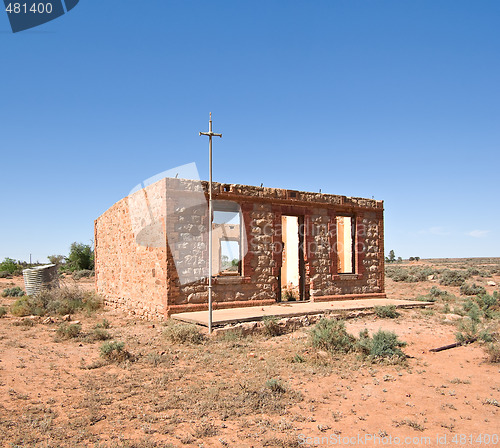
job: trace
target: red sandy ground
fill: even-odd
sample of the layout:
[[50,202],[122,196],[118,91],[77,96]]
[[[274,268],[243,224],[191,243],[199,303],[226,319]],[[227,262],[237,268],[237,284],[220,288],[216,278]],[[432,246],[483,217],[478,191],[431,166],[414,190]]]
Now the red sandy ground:
[[[433,316],[428,310],[404,310],[398,319],[381,319],[372,315],[346,321],[346,326],[355,336],[365,327],[372,332],[382,329],[394,331],[407,345],[404,350],[410,357],[406,366],[372,364],[359,360],[353,355],[333,357],[316,351],[309,346],[307,329],[272,338],[255,336],[236,341],[212,341],[202,345],[172,346],[162,337],[162,324],[141,321],[118,310],[103,309],[91,316],[75,315],[86,331],[106,317],[114,339],[124,341],[128,350],[136,356],[136,362],[106,365],[93,369],[82,368],[98,361],[101,342],[90,343],[77,340],[55,341],[56,324],[14,325],[19,319],[9,314],[0,319],[0,439],[2,446],[131,446],[222,447],[301,446],[426,446],[473,447],[498,446],[500,433],[500,365],[489,363],[483,347],[477,343],[433,354],[429,349],[455,342],[456,326],[447,321],[436,303]],[[288,389],[300,394],[278,411],[263,407],[261,411],[233,405],[246,390],[271,378],[279,378]],[[427,292],[436,282],[396,283],[387,278],[387,297],[412,299]],[[0,289],[22,284],[22,279],[0,279]],[[93,289],[92,279],[78,282],[82,288]],[[3,298],[0,303],[9,306],[15,299]],[[291,363],[297,353],[305,362]],[[442,288],[459,295],[458,288]],[[500,284],[499,275],[488,279]],[[499,287],[488,287],[489,293]]]

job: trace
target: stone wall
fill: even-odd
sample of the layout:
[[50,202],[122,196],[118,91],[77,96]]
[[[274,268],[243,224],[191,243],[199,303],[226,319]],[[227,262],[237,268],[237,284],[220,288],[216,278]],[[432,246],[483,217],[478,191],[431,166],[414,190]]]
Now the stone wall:
[[[383,202],[374,200],[288,190],[214,183],[212,193],[215,200],[234,205],[241,211],[241,221],[246,237],[241,241],[245,254],[241,262],[241,275],[216,277],[213,282],[213,300],[214,308],[272,304],[280,299],[279,276],[282,262],[281,243],[281,215],[299,216],[302,231],[304,298],[314,300],[333,300],[351,297],[384,297],[383,222]],[[178,312],[206,309],[208,300],[207,276],[208,272],[208,184],[178,179],[164,179],[117,203],[95,221],[96,269],[96,289],[107,301],[146,317],[162,316]],[[337,258],[334,250],[336,235],[336,218],[337,214],[353,216],[356,230],[355,272],[351,274],[337,274]]]
[[[137,218],[138,213],[131,212],[130,207],[134,202],[125,197],[109,209],[95,221],[95,269],[96,289],[99,294],[103,296],[107,304],[119,307],[146,318],[154,318],[163,317],[166,311],[167,283],[166,238],[160,247],[149,247],[137,244],[136,237],[142,235],[137,235],[133,230],[139,228],[132,221]],[[164,201],[164,186],[161,181],[146,189],[153,204]],[[146,233],[151,232],[154,238],[158,238],[158,232],[150,230],[150,224],[154,221],[148,214],[144,222]],[[162,215],[157,209],[154,213]],[[142,193],[137,191],[136,197]]]

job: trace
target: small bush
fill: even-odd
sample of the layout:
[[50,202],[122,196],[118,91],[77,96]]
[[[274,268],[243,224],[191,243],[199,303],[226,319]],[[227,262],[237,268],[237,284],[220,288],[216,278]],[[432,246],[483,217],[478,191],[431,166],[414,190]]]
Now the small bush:
[[291,301],[295,301],[298,299],[294,290],[290,288],[283,288],[282,291],[282,301],[287,302]]
[[111,327],[110,322],[106,319],[104,318],[101,323],[96,324],[94,327],[94,328],[109,329]]
[[60,337],[65,339],[69,339],[78,337],[81,331],[81,325],[79,324],[69,324],[65,322],[59,325],[57,329],[56,334]]
[[481,294],[485,294],[486,292],[485,288],[484,287],[479,285],[479,286],[474,283],[472,285],[470,284],[465,283],[460,286],[460,293],[463,295],[471,296]]
[[158,367],[159,365],[171,362],[170,358],[169,357],[162,354],[156,353],[149,353],[146,357],[146,361],[151,365],[154,367]]
[[435,286],[433,286],[430,290],[428,295],[431,298],[437,299],[442,298],[449,295],[447,291],[440,290],[440,289]]
[[132,355],[128,351],[124,349],[124,343],[117,341],[111,341],[103,344],[100,349],[100,356],[109,362],[123,362],[132,359]]
[[402,282],[402,281],[410,283],[418,282],[422,281],[426,281],[429,276],[437,273],[437,271],[431,267],[413,266],[407,269],[402,267],[394,266],[388,266],[386,269],[386,275],[396,282]]
[[111,339],[112,336],[109,332],[102,328],[95,326],[92,330],[86,337],[85,339],[90,342],[95,341],[103,341]]
[[34,320],[28,318],[26,319],[21,319],[23,320],[13,322],[13,324],[14,326],[18,326],[33,327],[35,324]]
[[489,357],[489,361],[493,363],[500,363],[500,344],[497,342],[493,342],[489,344],[488,344],[486,348]]
[[284,385],[277,379],[271,379],[266,381],[265,387],[275,394],[281,394],[286,392],[286,389]]
[[66,287],[62,288],[58,288],[42,290],[40,293],[34,296],[24,296],[19,299],[12,305],[11,310],[12,314],[19,316],[34,315],[59,314],[61,315],[72,314],[80,310],[82,311],[93,312],[102,306],[101,300],[95,293],[84,291],[78,288],[71,288]]
[[466,272],[446,269],[442,272],[441,276],[440,283],[445,286],[461,286],[469,277]]
[[456,338],[457,342],[461,343],[465,343],[478,337],[479,335],[481,319],[481,311],[478,305],[474,302],[469,301],[462,306],[466,312],[467,310],[467,317],[461,321],[458,326],[458,330],[459,330],[456,334]]
[[417,296],[419,297],[415,297],[413,300],[417,301],[428,302],[436,302],[437,299],[433,297],[427,296]]
[[12,275],[7,271],[0,271],[0,278],[12,278]]
[[12,275],[13,274],[18,270],[18,265],[15,260],[14,260],[10,258],[6,257],[3,262],[0,262],[0,271],[5,272],[7,272]]
[[205,337],[197,326],[193,324],[189,324],[178,322],[169,322],[166,326],[163,333],[166,338],[172,343],[177,344],[184,344],[188,343],[195,344],[199,344],[204,341]]
[[29,296],[25,295],[18,299],[11,305],[10,310],[13,315],[21,317],[25,316],[32,315],[42,316],[46,314],[45,303],[39,297],[33,296]]
[[293,358],[292,358],[291,362],[294,363],[304,363],[305,361],[305,359],[298,353],[297,352]]
[[271,337],[278,336],[282,334],[283,330],[280,326],[278,321],[280,320],[275,316],[264,316],[262,320],[263,324],[264,334]]
[[92,246],[74,242],[71,245],[70,249],[70,253],[68,257],[68,266],[70,271],[87,270],[93,270],[94,266],[94,254]]
[[400,348],[406,346],[405,342],[399,340],[397,336],[394,332],[380,330],[371,337],[366,330],[360,333],[360,337],[358,342],[358,346],[365,355],[371,360],[394,359],[404,359],[407,357]]
[[16,286],[16,287],[4,289],[1,295],[3,296],[1,297],[21,297],[25,295],[25,293],[20,287]]
[[493,295],[485,294],[480,295],[476,298],[478,305],[481,309],[483,313],[485,318],[491,318],[495,317],[494,311],[498,309],[498,302],[499,294],[495,291]]
[[346,332],[344,321],[340,320],[322,318],[311,330],[310,333],[311,340],[313,347],[326,350],[332,352],[341,352],[346,353],[352,351],[355,347],[355,338]]
[[394,305],[388,305],[384,306],[376,306],[374,307],[374,311],[377,316],[381,318],[396,318],[400,316],[400,315],[401,314],[396,311],[396,306]]
[[88,278],[94,276],[95,274],[93,270],[83,269],[82,270],[78,270],[73,272],[72,276],[74,280],[79,280],[82,278]]
[[2,306],[0,306],[0,318],[7,314],[7,312],[8,312],[6,307]]

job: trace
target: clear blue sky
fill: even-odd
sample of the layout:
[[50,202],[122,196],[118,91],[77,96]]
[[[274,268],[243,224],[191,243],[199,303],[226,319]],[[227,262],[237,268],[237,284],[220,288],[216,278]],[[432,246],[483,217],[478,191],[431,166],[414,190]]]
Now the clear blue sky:
[[500,136],[500,2],[496,0],[369,0],[253,1],[83,0],[67,15],[32,30],[12,34],[5,11],[0,11],[1,93],[0,110],[0,257],[46,261],[47,254],[67,254],[72,241],[89,242],[93,237],[93,220],[147,177],[179,165],[195,162],[203,178],[208,178],[207,139],[197,134],[208,129],[208,111],[213,112],[214,130],[224,136],[214,142],[214,181],[327,192],[385,200],[386,250],[394,249],[397,256],[444,257],[500,256],[499,160]]

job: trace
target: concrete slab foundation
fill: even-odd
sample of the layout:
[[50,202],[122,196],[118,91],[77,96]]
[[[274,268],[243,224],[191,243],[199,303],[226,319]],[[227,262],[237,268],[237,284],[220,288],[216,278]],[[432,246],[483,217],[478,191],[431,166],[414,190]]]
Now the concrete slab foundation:
[[[280,318],[322,314],[346,311],[368,310],[376,306],[394,305],[398,308],[424,307],[428,305],[432,305],[432,302],[412,301],[407,300],[385,299],[361,299],[359,300],[351,300],[328,302],[286,302],[274,305],[226,309],[214,310],[212,316],[213,322],[213,326],[221,326],[245,322],[259,321],[266,316],[275,316]],[[198,311],[196,312],[187,312],[171,315],[171,318],[181,321],[200,325],[204,326],[208,326],[208,311]]]

